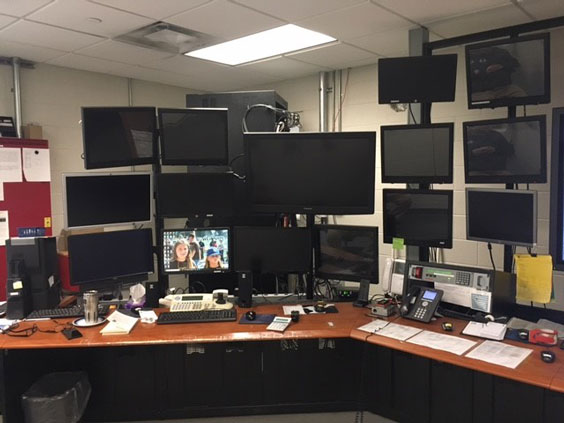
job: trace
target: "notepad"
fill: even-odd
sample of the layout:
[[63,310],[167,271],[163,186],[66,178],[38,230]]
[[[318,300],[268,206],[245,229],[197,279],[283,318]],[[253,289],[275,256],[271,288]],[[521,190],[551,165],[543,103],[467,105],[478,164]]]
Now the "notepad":
[[499,323],[494,322],[482,323],[471,321],[467,325],[462,332],[462,334],[484,338],[494,340],[503,340],[507,329],[507,325]]
[[110,322],[99,332],[103,335],[110,335],[129,334],[139,319],[122,313],[116,310],[106,319]]

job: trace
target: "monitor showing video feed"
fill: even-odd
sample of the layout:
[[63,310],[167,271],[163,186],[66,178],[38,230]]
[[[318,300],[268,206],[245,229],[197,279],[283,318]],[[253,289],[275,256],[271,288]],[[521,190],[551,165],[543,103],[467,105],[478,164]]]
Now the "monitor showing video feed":
[[327,225],[315,225],[316,276],[322,278],[349,281],[356,281],[367,280],[375,284],[379,282],[378,263],[379,259],[378,252],[378,227]]
[[230,270],[230,232],[228,228],[207,228],[167,229],[163,231],[163,248],[162,255],[163,269],[165,273],[192,272],[221,272]]
[[448,190],[387,189],[383,189],[383,209],[384,243],[392,243],[394,238],[402,238],[405,245],[431,247],[452,248],[453,210],[453,190]]
[[511,119],[498,119],[463,123],[463,129],[465,176],[465,183],[545,183],[547,179],[546,163],[547,159],[546,136],[546,117],[542,115],[515,118]]
[[397,125],[381,127],[381,149],[382,183],[452,183],[453,173],[453,123],[438,123],[440,124],[416,125]]
[[505,106],[550,103],[550,33],[544,33],[527,36],[498,40],[477,44],[467,45],[465,49],[468,102],[468,108],[492,108]]

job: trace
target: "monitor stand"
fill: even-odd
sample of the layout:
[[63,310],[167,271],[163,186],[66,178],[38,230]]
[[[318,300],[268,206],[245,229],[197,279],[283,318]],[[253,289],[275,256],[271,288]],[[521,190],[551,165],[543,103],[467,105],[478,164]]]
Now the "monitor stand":
[[369,297],[370,281],[368,280],[361,280],[360,283],[360,287],[357,299],[353,304],[353,306],[358,307],[365,307],[369,302],[368,295]]

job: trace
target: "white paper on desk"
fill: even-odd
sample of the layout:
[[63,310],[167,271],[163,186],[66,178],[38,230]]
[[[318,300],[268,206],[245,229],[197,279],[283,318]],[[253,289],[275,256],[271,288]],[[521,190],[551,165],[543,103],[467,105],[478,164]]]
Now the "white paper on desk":
[[23,171],[26,181],[31,182],[50,182],[51,178],[50,171],[50,158],[48,149],[22,148],[23,162]]
[[483,361],[490,363],[495,364],[514,369],[534,350],[531,349],[518,347],[495,341],[485,341],[467,354],[466,357]]
[[423,330],[415,328],[409,326],[392,323],[389,324],[375,334],[379,335],[399,340],[404,341],[410,338]]
[[449,352],[460,356],[474,346],[476,342],[464,339],[459,337],[428,331],[423,331],[408,340],[407,342],[435,349]]
[[22,173],[21,150],[20,148],[0,148],[0,182],[23,182]]
[[356,329],[371,333],[376,333],[388,325],[389,322],[379,319],[377,319],[373,320],[373,321],[362,326]]
[[468,335],[480,337],[488,339],[497,340],[503,340],[507,329],[507,325],[499,323],[494,322],[482,323],[471,321],[467,325],[462,332],[463,334]]
[[8,211],[5,210],[3,211],[0,210],[0,246],[5,246],[5,243],[8,238],[9,240],[9,228]]
[[300,315],[304,315],[306,314],[302,305],[284,305],[283,308],[284,315],[291,315],[291,312],[294,311],[298,311]]
[[105,335],[122,334],[126,334],[130,333],[133,328],[139,319],[139,318],[134,317],[126,315],[116,310],[106,319],[110,322],[99,332]]

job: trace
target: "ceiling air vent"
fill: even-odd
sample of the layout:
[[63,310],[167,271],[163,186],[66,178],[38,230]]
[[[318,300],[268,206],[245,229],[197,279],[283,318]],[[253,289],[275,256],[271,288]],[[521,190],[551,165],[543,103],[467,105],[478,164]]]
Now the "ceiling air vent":
[[212,45],[222,41],[213,36],[196,31],[180,27],[169,23],[161,22],[157,22],[152,24],[119,36],[114,39],[116,40],[140,46],[173,53],[181,54]]

